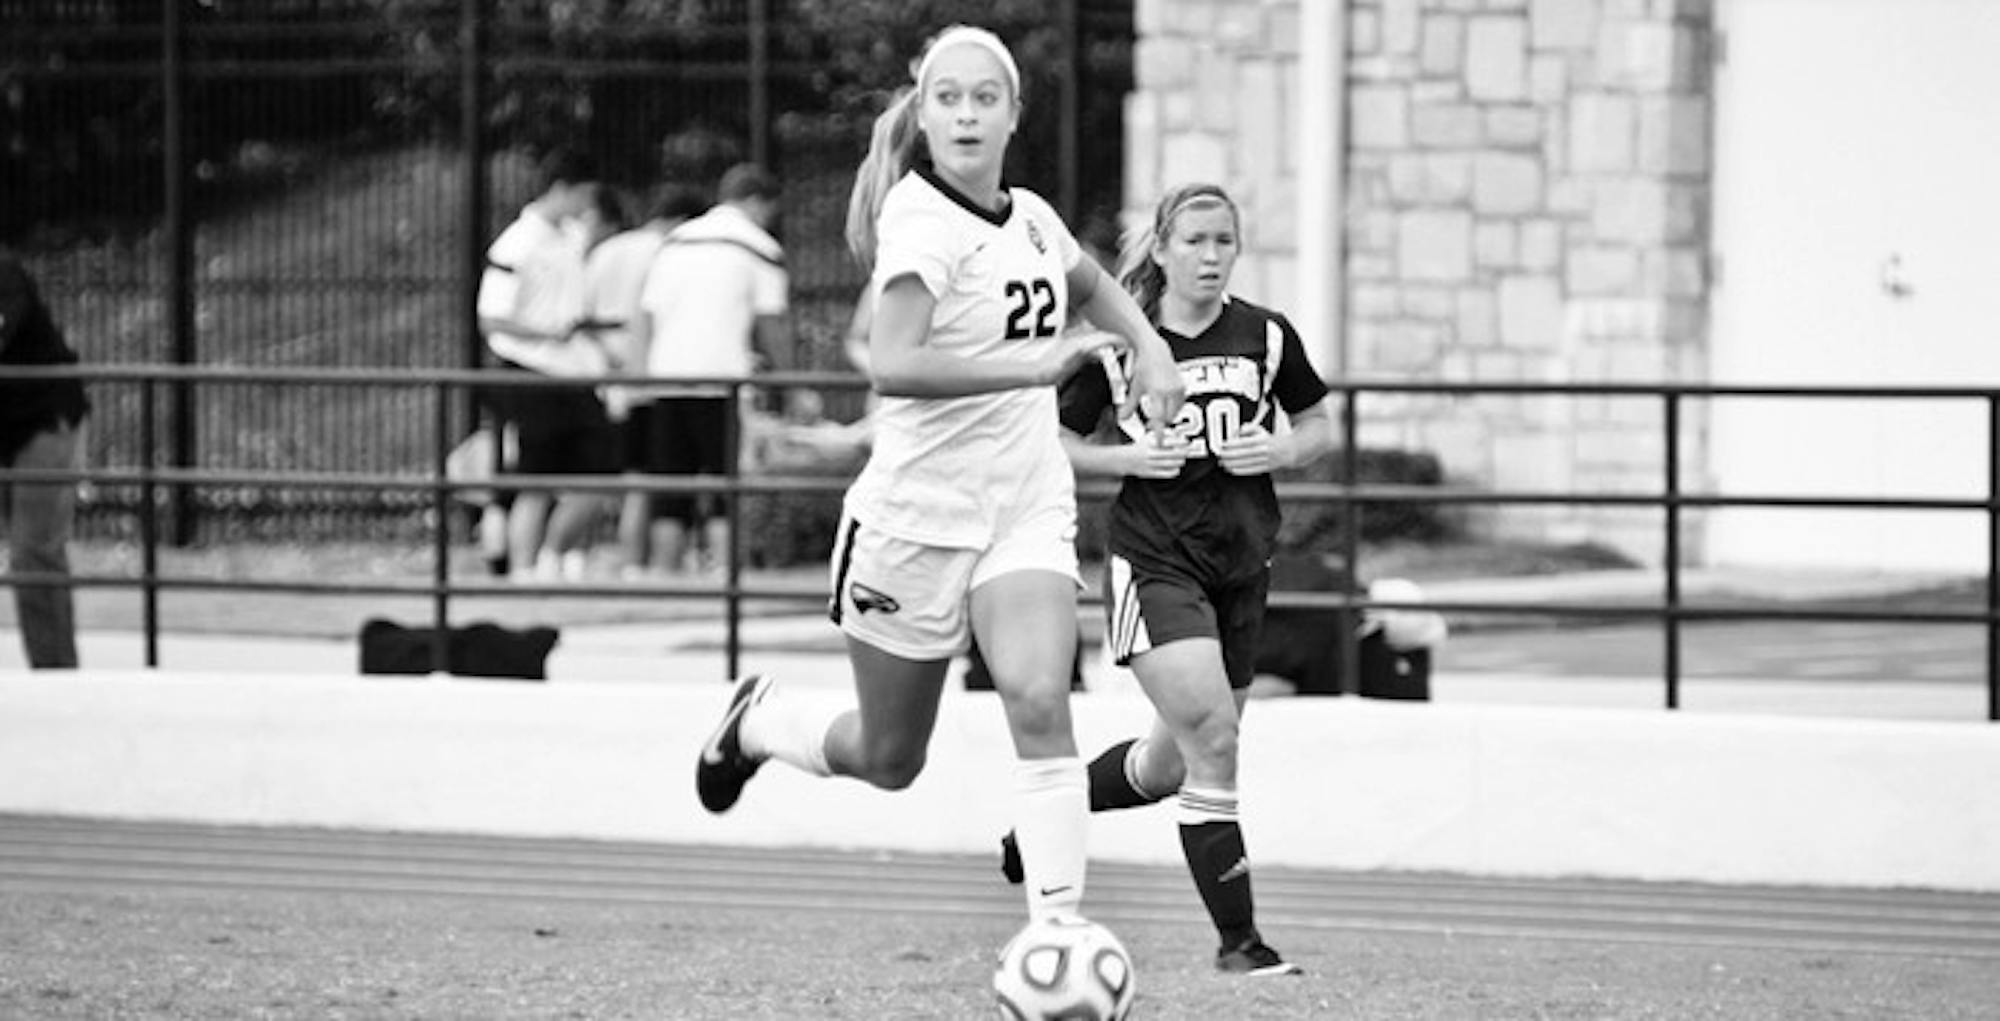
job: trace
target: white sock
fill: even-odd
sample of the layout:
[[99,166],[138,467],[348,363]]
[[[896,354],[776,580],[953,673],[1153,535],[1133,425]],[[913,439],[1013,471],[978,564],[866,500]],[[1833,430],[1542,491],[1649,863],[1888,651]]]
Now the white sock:
[[1085,764],[1077,756],[1017,761],[1015,793],[1015,830],[1023,864],[1029,918],[1078,914],[1084,890],[1087,857],[1086,844],[1089,809],[1088,779]]
[[746,711],[737,734],[744,752],[756,758],[774,758],[814,776],[830,776],[831,772],[825,750],[825,742],[832,723],[845,710],[812,701],[803,703],[778,698],[775,688]]

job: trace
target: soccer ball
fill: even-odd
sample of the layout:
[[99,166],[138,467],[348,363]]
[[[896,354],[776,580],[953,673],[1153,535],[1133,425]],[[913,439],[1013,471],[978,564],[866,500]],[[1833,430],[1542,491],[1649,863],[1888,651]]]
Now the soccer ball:
[[1003,1020],[1012,1021],[1120,1021],[1128,1016],[1134,999],[1135,981],[1131,958],[1119,939],[1107,928],[1077,916],[1056,916],[1028,922],[1002,949],[992,982]]

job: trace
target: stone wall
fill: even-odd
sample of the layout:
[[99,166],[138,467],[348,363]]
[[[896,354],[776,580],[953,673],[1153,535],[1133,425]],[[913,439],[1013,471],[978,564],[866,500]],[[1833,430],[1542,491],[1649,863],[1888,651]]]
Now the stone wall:
[[[1712,0],[1347,0],[1344,361],[1355,378],[1478,383],[1650,383],[1705,380]],[[1284,308],[1300,286],[1294,278],[1299,3],[1341,0],[1139,0],[1134,94],[1128,110],[1128,217],[1142,217],[1164,187],[1195,178],[1217,180],[1234,191],[1246,213],[1246,252],[1235,283],[1239,294]],[[1587,493],[1659,492],[1663,483],[1662,401],[1646,396],[1368,396],[1363,399],[1364,442],[1438,453],[1453,483],[1488,490]],[[1555,541],[1598,541],[1650,563],[1662,555],[1661,513],[1647,508],[1515,506],[1468,511],[1469,525],[1487,533]],[[1700,478],[1704,409],[1695,401],[1683,408],[1683,470]]]

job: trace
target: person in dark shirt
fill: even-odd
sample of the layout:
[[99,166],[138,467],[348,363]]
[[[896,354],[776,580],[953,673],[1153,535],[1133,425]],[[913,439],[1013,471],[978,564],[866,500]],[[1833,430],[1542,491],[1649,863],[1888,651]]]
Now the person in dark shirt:
[[[75,470],[80,464],[88,403],[81,381],[73,379],[0,379],[0,468],[43,471]],[[10,573],[17,575],[69,576],[68,543],[71,532],[76,488],[75,482],[5,482],[0,482],[0,506],[10,529]],[[25,266],[12,252],[0,247],[0,366],[49,366],[73,364],[78,360],[56,325]],[[68,583],[15,583],[14,588],[18,620],[29,665],[36,669],[74,668],[78,665],[72,592]]]
[[[1327,388],[1308,360],[1301,341],[1287,318],[1227,293],[1242,234],[1237,206],[1219,186],[1197,184],[1172,190],[1158,205],[1152,229],[1126,251],[1122,280],[1173,350],[1185,387],[1185,402],[1162,436],[1134,418],[1100,430],[1104,414],[1123,400],[1123,370],[1113,360],[1075,374],[1060,390],[1060,411],[1066,446],[1077,473],[1124,479],[1110,512],[1106,577],[1107,642],[1119,665],[1129,665],[1157,711],[1150,734],[1109,748],[1088,766],[1092,811],[1141,806],[1177,795],[1181,842],[1189,869],[1221,940],[1215,963],[1221,971],[1262,976],[1300,973],[1264,941],[1255,924],[1248,861],[1238,820],[1237,753],[1240,718],[1252,680],[1280,515],[1271,472],[1307,463],[1331,450],[1334,435],[1324,404]],[[1011,880],[1018,871],[1019,849],[1003,839],[1003,867]]]

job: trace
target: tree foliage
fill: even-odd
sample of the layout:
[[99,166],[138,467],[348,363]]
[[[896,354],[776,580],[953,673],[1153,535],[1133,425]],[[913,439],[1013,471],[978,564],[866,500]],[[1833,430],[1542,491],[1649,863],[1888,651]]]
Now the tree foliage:
[[[778,163],[858,156],[870,122],[890,92],[908,81],[910,63],[927,36],[952,23],[989,26],[1010,43],[1023,69],[1028,106],[1011,176],[1051,193],[1059,177],[1059,96],[1068,48],[1065,0],[765,0],[768,123],[751,125],[752,0],[494,0],[480,32],[486,57],[481,128],[491,148],[537,150],[558,143],[584,143],[603,154],[614,173],[635,183],[655,178],[669,159],[689,159],[690,138],[709,160],[740,156],[761,133]],[[273,153],[305,153],[294,161],[313,166],[342,148],[459,137],[466,33],[459,0],[180,0],[183,19],[186,147],[199,186],[219,199],[269,167]],[[9,203],[13,227],[104,217],[147,220],[160,203],[166,96],[162,4],[0,2],[0,182],[0,192],[35,196],[31,204]],[[1123,95],[1129,87],[1130,3],[1083,3],[1114,26],[1080,53],[1085,204],[1116,204]]]

